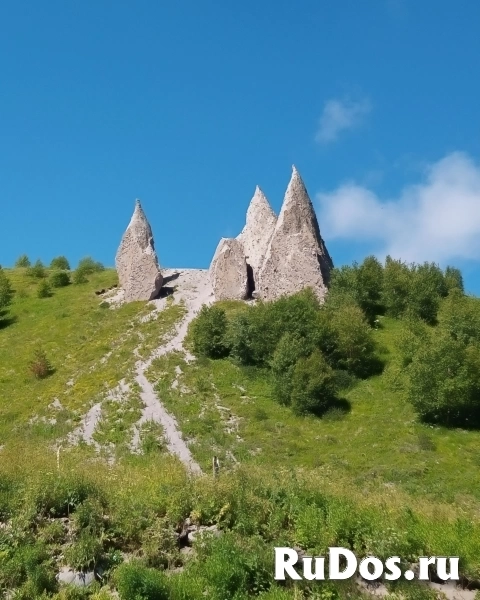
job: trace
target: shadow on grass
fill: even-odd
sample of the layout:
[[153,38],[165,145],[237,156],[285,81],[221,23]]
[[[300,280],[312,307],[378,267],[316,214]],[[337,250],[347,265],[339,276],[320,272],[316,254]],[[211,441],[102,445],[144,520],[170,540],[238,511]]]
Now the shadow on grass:
[[4,314],[0,313],[0,330],[4,329],[14,324],[19,320],[16,316],[7,316],[4,312]]
[[328,421],[339,421],[344,419],[351,411],[351,403],[347,399],[343,398],[335,398],[326,409],[316,412],[315,415],[323,420]]

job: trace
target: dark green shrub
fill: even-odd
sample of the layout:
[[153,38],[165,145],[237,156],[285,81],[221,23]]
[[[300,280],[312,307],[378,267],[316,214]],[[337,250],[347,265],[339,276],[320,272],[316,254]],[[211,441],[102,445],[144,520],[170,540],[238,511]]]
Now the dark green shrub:
[[198,557],[196,569],[192,569],[194,576],[200,577],[205,581],[206,597],[212,600],[222,600],[246,597],[252,595],[256,595],[269,589],[273,582],[273,574],[271,564],[271,550],[263,542],[256,538],[241,539],[230,532],[225,532],[223,536],[208,539],[196,546]]
[[84,274],[87,275],[103,271],[105,268],[102,263],[94,261],[92,257],[85,257],[78,262],[77,270],[83,271]]
[[232,357],[244,365],[254,365],[260,367],[268,367],[277,346],[283,335],[289,332],[307,340],[314,340],[316,335],[317,316],[320,309],[318,300],[309,288],[299,293],[291,296],[281,298],[275,302],[260,303],[239,314],[233,318],[229,328],[228,336]]
[[449,292],[454,289],[456,289],[463,293],[464,291],[464,286],[463,277],[460,270],[456,268],[451,266],[447,266],[445,270],[445,282],[447,289]]
[[46,271],[44,266],[41,260],[37,260],[34,264],[27,269],[27,274],[32,277],[38,278],[42,278],[46,277]]
[[64,550],[64,559],[69,566],[77,570],[82,570],[94,567],[100,560],[103,554],[103,546],[101,540],[94,534],[87,531],[81,533],[77,539]]
[[404,314],[407,308],[409,295],[410,283],[410,271],[408,265],[399,260],[395,260],[388,256],[385,263],[384,274],[383,301],[387,315],[397,318]]
[[24,254],[19,257],[15,263],[15,267],[18,268],[26,268],[30,267],[31,264],[29,259],[27,255],[25,254]]
[[88,282],[88,280],[85,271],[81,269],[78,269],[74,271],[73,276],[73,283],[77,285],[80,284],[84,284]]
[[408,305],[404,312],[419,318],[430,324],[434,324],[436,321],[441,298],[447,296],[448,292],[443,273],[438,266],[432,263],[425,263],[422,265],[412,265],[410,269],[410,278],[408,300]]
[[40,298],[47,298],[52,296],[52,289],[50,283],[45,279],[39,283],[37,290],[37,297]]
[[408,398],[423,421],[448,425],[457,425],[472,426],[477,424],[480,407],[480,348],[476,345],[466,345],[441,330],[425,342],[416,353],[409,367]]
[[30,371],[36,379],[43,379],[47,377],[52,374],[54,370],[44,350],[39,348],[35,351],[33,360],[29,364]]
[[70,283],[70,277],[68,272],[64,270],[58,270],[51,273],[50,278],[50,282],[53,288],[58,288],[68,286]]
[[153,567],[171,568],[175,566],[179,561],[178,537],[175,531],[165,518],[157,518],[142,535],[142,554],[148,566]]
[[70,266],[69,262],[65,256],[59,256],[54,258],[53,258],[50,264],[50,269],[58,270],[63,271],[68,271],[70,270]]
[[40,515],[54,517],[66,517],[73,513],[77,507],[88,499],[103,502],[103,496],[100,490],[91,482],[77,475],[62,475],[48,474],[42,476],[41,480],[35,485],[30,488],[31,500],[35,507],[36,512]]
[[319,414],[325,411],[331,404],[335,397],[335,375],[332,369],[328,364],[321,352],[317,349],[307,358],[301,358],[297,363],[294,370],[292,380],[291,402],[292,408],[295,414],[315,413]]
[[286,405],[290,405],[293,383],[293,374],[297,363],[300,358],[306,358],[311,354],[314,348],[312,343],[298,335],[288,332],[282,336],[275,351],[270,365],[272,377],[272,394],[275,400],[281,404]]
[[77,506],[72,517],[72,524],[74,529],[77,533],[82,532],[87,532],[99,536],[103,530],[104,526],[103,507],[101,502],[96,498],[88,498]]
[[369,327],[362,310],[355,304],[351,302],[346,302],[342,305],[335,306],[327,305],[320,313],[317,332],[319,337],[318,344],[328,359],[333,368],[344,370],[358,377],[366,377],[379,369],[379,363],[375,356],[375,347],[373,330]]
[[132,562],[121,564],[115,572],[114,577],[118,591],[121,600],[169,600],[168,583],[166,577],[161,571],[143,566],[140,562],[136,561],[130,561]]
[[13,289],[9,280],[1,266],[0,267],[0,313],[10,305],[14,295]]
[[351,300],[355,301],[362,310],[368,322],[372,325],[377,315],[384,313],[383,296],[383,289],[384,269],[381,263],[373,256],[368,256],[361,265],[355,263],[351,266],[343,266],[332,271],[329,296],[348,296]]
[[466,344],[471,343],[480,343],[480,303],[477,299],[466,296],[458,289],[452,289],[447,299],[443,303],[439,315],[441,329],[449,333],[453,338]]
[[216,306],[209,306],[203,305],[198,316],[192,324],[192,330],[193,348],[196,355],[209,357],[213,359],[225,357],[228,353],[228,347],[226,342],[227,322],[226,314],[224,310]]

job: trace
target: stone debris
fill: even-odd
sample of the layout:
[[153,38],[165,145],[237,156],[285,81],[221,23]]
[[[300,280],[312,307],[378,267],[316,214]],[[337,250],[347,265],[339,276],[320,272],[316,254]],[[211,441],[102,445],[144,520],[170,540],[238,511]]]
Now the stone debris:
[[247,211],[245,227],[236,239],[242,244],[247,266],[251,268],[254,280],[258,278],[258,273],[263,263],[267,248],[276,226],[277,218],[267,199],[259,187],[257,186],[253,197]]
[[210,267],[210,279],[216,300],[221,300],[232,299],[243,300],[248,297],[248,286],[247,265],[242,244],[236,239],[222,238],[218,246]]
[[121,241],[115,260],[120,285],[124,292],[124,302],[151,300],[158,297],[163,281],[154,244],[152,230],[139,201],[136,201],[134,213]]
[[325,296],[333,263],[322,238],[314,209],[305,186],[297,169],[293,165],[291,178],[285,194],[284,201],[258,277],[257,288],[259,297],[265,300],[275,300],[281,296],[296,293],[310,286],[321,300]]

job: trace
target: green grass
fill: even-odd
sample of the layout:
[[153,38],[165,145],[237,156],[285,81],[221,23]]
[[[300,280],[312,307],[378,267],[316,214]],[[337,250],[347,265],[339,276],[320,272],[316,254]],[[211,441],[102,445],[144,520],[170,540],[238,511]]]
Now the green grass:
[[[56,561],[85,565],[97,561],[104,567],[107,589],[115,588],[115,571],[123,555],[140,560],[138,567],[117,571],[125,587],[138,579],[165,587],[173,600],[181,599],[230,598],[237,586],[242,585],[237,600],[245,600],[264,588],[263,600],[358,599],[363,595],[348,582],[311,588],[306,584],[292,584],[283,589],[272,583],[272,548],[276,545],[297,545],[317,555],[334,544],[352,547],[357,553],[398,554],[409,559],[421,555],[460,555],[462,573],[480,580],[480,432],[427,427],[419,423],[404,396],[401,373],[396,370],[395,359],[402,322],[385,318],[376,333],[378,351],[386,361],[385,373],[354,384],[342,393],[351,410],[333,409],[322,418],[297,416],[272,400],[268,372],[237,367],[228,360],[199,359],[188,365],[180,352],[156,359],[147,373],[207,475],[197,479],[189,478],[179,461],[168,454],[160,425],[146,422],[141,431],[140,455],[129,453],[132,425],[139,420],[142,406],[132,373],[136,359],[147,356],[168,337],[185,309],[169,302],[166,309],[154,316],[148,303],[132,303],[113,310],[100,306],[102,300],[93,292],[116,283],[116,274],[109,270],[89,276],[89,283],[55,289],[51,297],[39,299],[36,293],[38,283],[20,270],[6,271],[17,293],[0,329],[0,521],[10,525],[0,529],[0,595],[12,587],[23,590],[19,598],[41,597],[40,583],[51,586],[48,597],[58,600],[77,597],[58,590],[54,581]],[[113,448],[116,460],[112,465],[100,459],[91,445],[63,446],[57,463],[56,444],[74,429],[95,402],[102,402],[102,417],[93,439],[104,448]],[[199,550],[197,558],[181,556],[172,539],[187,517],[197,524],[216,524],[228,533]],[[28,365],[39,345],[44,349],[55,371],[43,381],[34,379]],[[183,566],[184,572],[165,577],[148,571],[151,564]],[[120,399],[107,394],[123,380],[130,387]],[[210,476],[212,455],[220,456],[221,471],[218,479]],[[405,600],[431,597],[411,586],[404,593]],[[243,303],[221,303],[229,314],[246,309]],[[95,523],[96,530],[78,527],[81,517]],[[111,597],[109,592],[94,596],[94,588],[85,596],[98,600]],[[57,398],[63,410],[48,407]],[[70,529],[66,531],[61,516],[68,516]],[[246,572],[259,574],[250,581],[244,578]]]
[[[100,306],[102,299],[95,295],[95,291],[112,286],[117,280],[115,271],[108,270],[89,276],[89,283],[56,289],[52,297],[39,299],[36,295],[38,281],[26,275],[23,270],[6,271],[16,292],[14,301],[2,323],[0,334],[0,439],[6,448],[10,443],[17,447],[27,442],[34,448],[52,442],[72,429],[94,402],[105,401],[103,426],[97,435],[99,441],[117,443],[124,442],[129,428],[139,415],[140,402],[133,392],[123,405],[105,400],[107,392],[116,387],[120,380],[131,381],[135,361],[140,357],[147,358],[154,347],[158,346],[185,311],[181,306],[170,305],[154,319],[149,319],[152,306],[142,302],[135,302],[113,309]],[[44,348],[55,372],[43,380],[35,379],[28,368],[37,347]],[[48,407],[57,398],[65,410],[58,411]]]
[[[323,417],[296,417],[290,410],[275,403],[271,398],[269,376],[266,372],[238,367],[227,359],[213,361],[204,358],[189,366],[185,365],[180,355],[154,361],[150,373],[151,379],[158,379],[157,388],[166,406],[177,418],[184,434],[193,441],[191,449],[204,468],[209,468],[212,454],[218,454],[226,465],[233,464],[232,454],[238,462],[275,468],[290,467],[315,470],[338,489],[347,489],[351,486],[364,493],[383,487],[386,494],[397,492],[412,498],[414,502],[432,501],[449,504],[457,510],[465,510],[477,516],[480,497],[480,432],[433,427],[419,423],[411,406],[405,399],[400,385],[395,383],[396,373],[394,365],[398,337],[402,331],[402,321],[382,318],[382,325],[375,333],[379,350],[387,364],[383,374],[356,383],[342,394],[350,406],[349,412],[333,409]],[[178,388],[171,389],[175,368],[178,364],[184,373],[178,378]],[[239,311],[238,303],[232,303],[232,310]],[[229,309],[229,303],[223,303],[224,308]],[[217,404],[230,410],[218,409]]]

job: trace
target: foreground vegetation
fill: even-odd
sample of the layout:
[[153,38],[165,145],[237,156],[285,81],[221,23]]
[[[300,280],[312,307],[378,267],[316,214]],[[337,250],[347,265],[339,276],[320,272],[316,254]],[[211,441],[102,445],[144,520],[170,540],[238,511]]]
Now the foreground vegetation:
[[[159,425],[149,424],[142,430],[141,454],[132,454],[129,448],[133,426],[143,408],[133,378],[134,362],[161,344],[184,313],[183,307],[169,302],[161,313],[152,313],[150,304],[134,303],[112,309],[94,292],[114,287],[117,275],[88,258],[74,272],[62,256],[48,267],[20,258],[15,269],[0,271],[0,539],[0,592],[13,598],[106,599],[116,591],[122,600],[179,599],[243,600],[252,597],[268,600],[367,598],[354,583],[273,582],[273,546],[296,546],[310,554],[325,554],[328,546],[348,546],[360,557],[400,555],[407,565],[421,555],[459,555],[464,581],[480,581],[480,434],[477,423],[479,391],[480,301],[464,295],[460,272],[450,268],[443,272],[433,265],[410,266],[391,260],[384,266],[369,258],[363,264],[334,271],[329,299],[322,307],[308,291],[269,305],[226,302],[203,309],[191,327],[187,342],[198,358],[189,364],[182,353],[171,353],[155,360],[147,373],[207,475],[191,480],[177,460],[168,455]],[[68,444],[67,437],[94,403],[102,403],[102,417],[91,444]],[[96,574],[96,582],[86,588],[59,585],[55,577],[62,565]],[[391,586],[389,598],[436,598],[435,593],[410,582]],[[192,552],[181,535],[187,522],[195,526],[216,525],[221,534],[196,538]],[[130,386],[121,401],[107,394],[122,381]],[[210,476],[212,454],[220,457],[220,477]],[[47,281],[48,294],[38,292]]]

